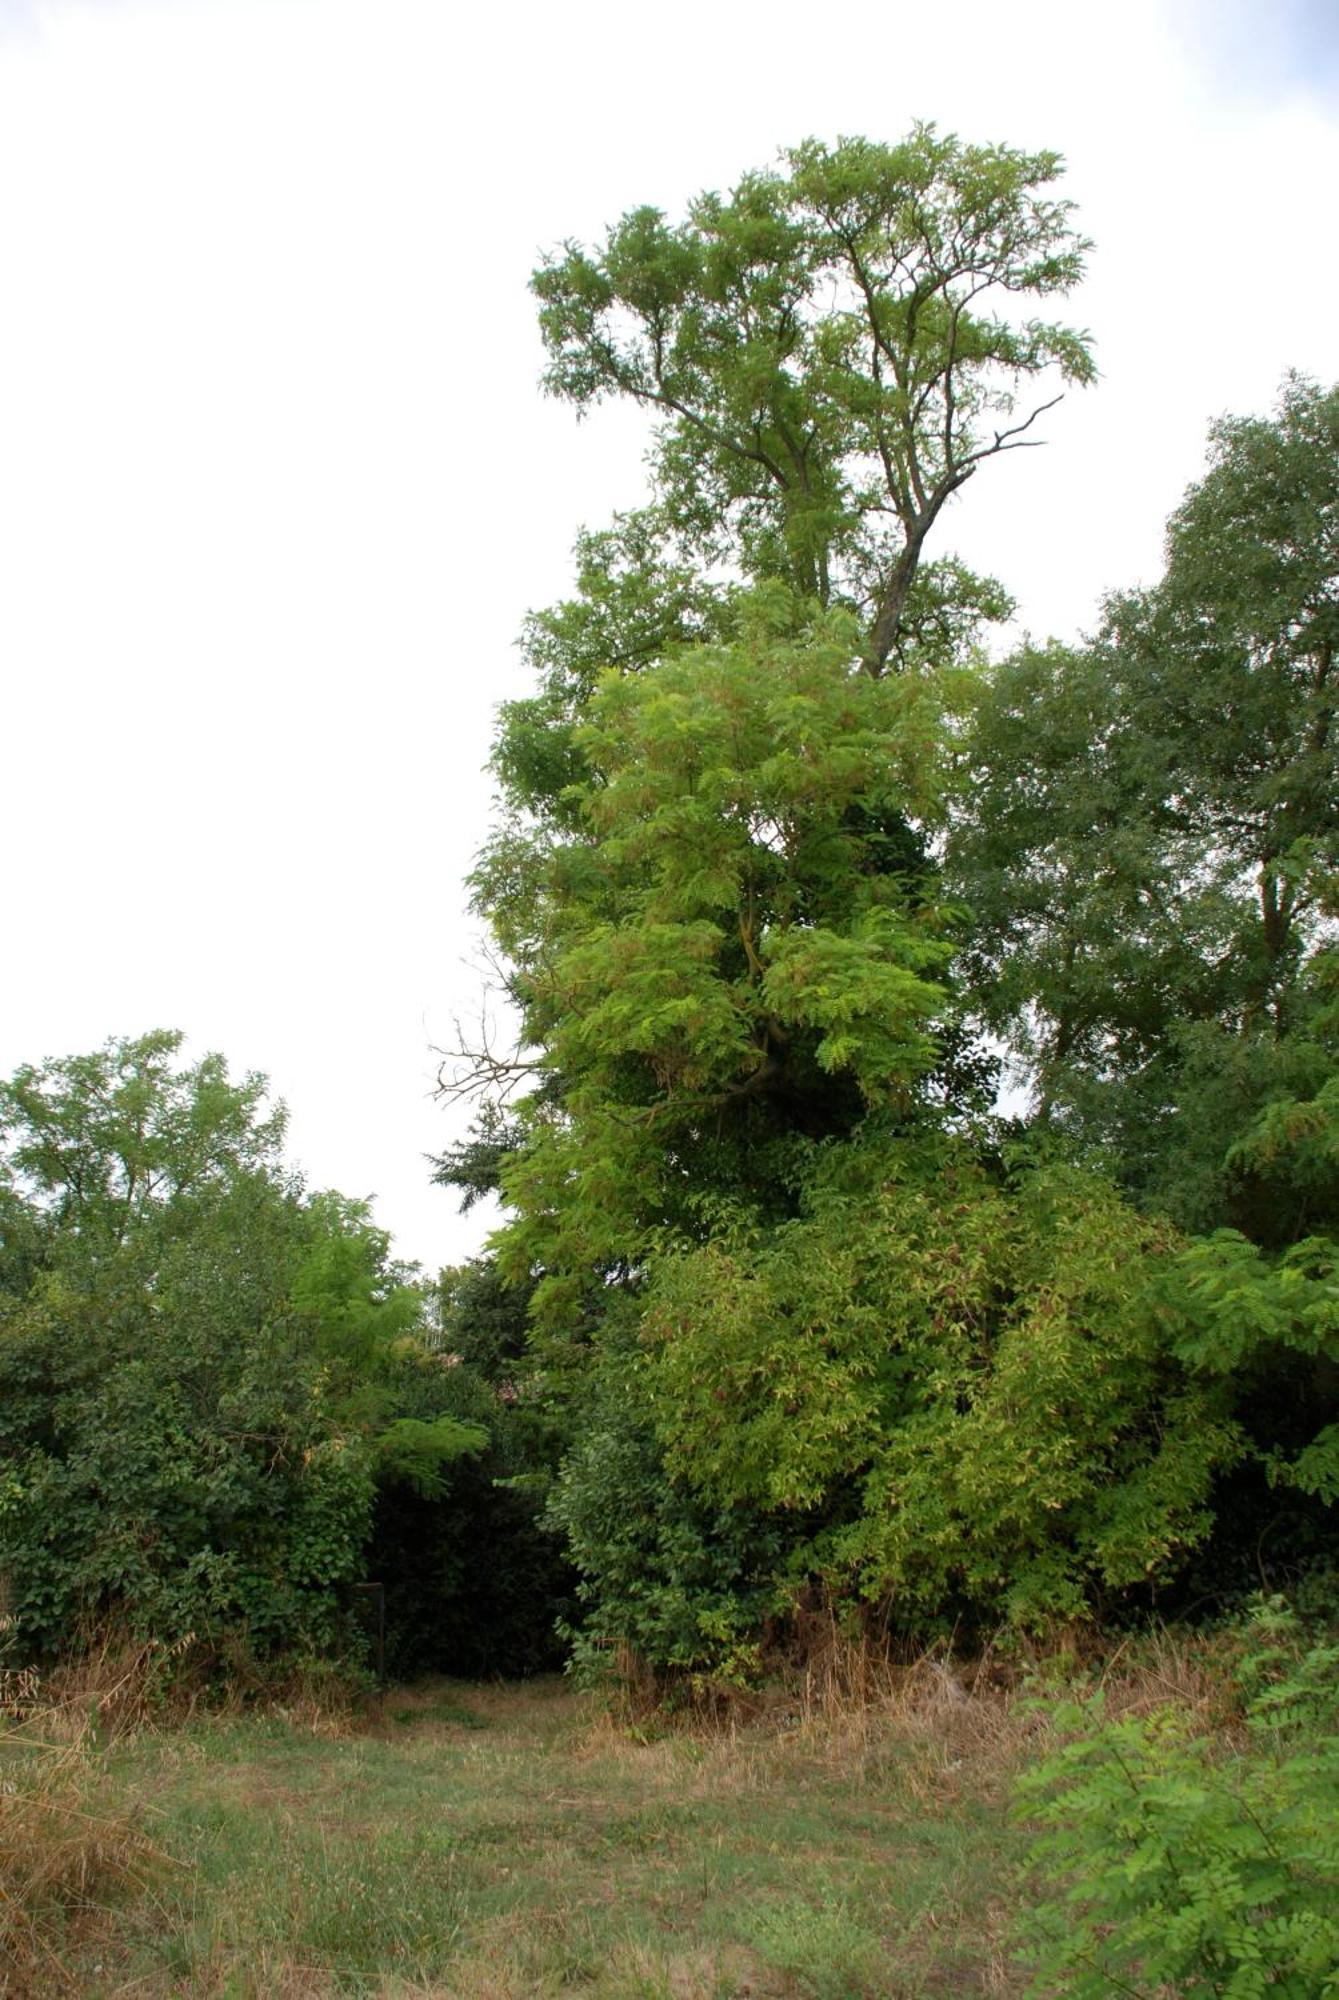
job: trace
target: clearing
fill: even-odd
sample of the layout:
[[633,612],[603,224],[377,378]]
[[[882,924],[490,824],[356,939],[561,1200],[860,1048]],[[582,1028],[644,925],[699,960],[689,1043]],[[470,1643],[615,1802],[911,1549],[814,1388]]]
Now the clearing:
[[[568,1994],[675,1999],[1017,1994],[1006,1946],[1024,1837],[1008,1823],[1004,1793],[1021,1745],[1001,1708],[928,1690],[917,1703],[809,1724],[792,1711],[716,1733],[614,1722],[561,1681],[502,1686],[439,1682],[387,1694],[352,1723],[273,1714],[200,1721],[80,1750],[79,1790],[53,1811],[141,1828],[157,1851],[114,1886],[116,1841],[104,1838],[76,1895],[67,1880],[24,1967],[0,1973],[0,1993],[27,1994],[265,1996],[265,2000],[351,1994],[497,2000]],[[6,1743],[9,1801],[32,1750],[11,1734]]]

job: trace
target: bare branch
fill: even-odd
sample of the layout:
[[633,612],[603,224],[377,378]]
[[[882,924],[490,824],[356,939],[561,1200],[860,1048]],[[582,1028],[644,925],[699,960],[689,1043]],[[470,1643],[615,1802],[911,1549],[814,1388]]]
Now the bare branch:
[[[994,443],[980,447],[961,461],[964,466],[973,466],[987,458],[1009,449],[1019,448],[1022,436],[1038,418],[1057,406],[1064,398],[1062,392],[1039,406],[1020,424],[995,433]],[[1027,440],[1027,446],[1032,449],[1044,444],[1045,440]]]

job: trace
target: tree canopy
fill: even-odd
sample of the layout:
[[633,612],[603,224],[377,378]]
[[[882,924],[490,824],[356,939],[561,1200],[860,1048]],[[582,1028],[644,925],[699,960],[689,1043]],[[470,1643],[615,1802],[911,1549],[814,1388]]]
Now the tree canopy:
[[[571,1442],[550,1506],[580,1565],[590,1643],[631,1642],[659,1665],[745,1672],[760,1630],[817,1591],[874,1623],[1045,1617],[1132,1602],[1186,1573],[1223,1512],[1259,1520],[1268,1481],[1324,1498],[1330,1477],[1331,1252],[1307,1234],[1331,1227],[1334,503],[1334,398],[1292,379],[1275,418],[1222,421],[1207,472],[1170,523],[1165,580],[1111,600],[1091,643],[1027,646],[990,668],[977,634],[1008,598],[930,546],[948,503],[986,461],[1030,444],[1058,385],[1091,378],[1087,339],[1032,310],[1077,282],[1086,248],[1055,188],[1057,158],[967,146],[920,127],[900,146],[806,144],[673,222],[633,209],[594,251],[570,244],[535,276],[552,390],[583,408],[604,395],[632,398],[654,419],[651,506],[579,541],[577,596],[527,624],[538,694],[503,708],[495,755],[502,814],[474,880],[521,1027],[514,1059],[487,1050],[466,1078],[501,1090],[477,1137],[441,1168],[471,1195],[491,1176],[509,1205],[493,1254],[531,1310],[533,1382],[563,1408]],[[992,1037],[1003,1037],[1036,1092],[1021,1118],[995,1106]]]
[[[1168,524],[1166,576],[1151,590],[1114,596],[1090,647],[1023,649],[983,684],[948,873],[976,911],[971,979],[984,1019],[1010,1035],[1035,1080],[1043,1111],[1116,1148],[1121,1173],[1194,1227],[1237,1221],[1275,1236],[1335,1225],[1334,1188],[1312,1155],[1290,1199],[1277,1182],[1253,1193],[1246,1152],[1232,1150],[1272,1100],[1311,1101],[1329,1076],[1339,828],[1334,659],[1339,620],[1339,394],[1291,377],[1274,418],[1225,419],[1212,432],[1210,466]],[[1276,1114],[1273,1140],[1252,1159],[1277,1174],[1284,1152]]]

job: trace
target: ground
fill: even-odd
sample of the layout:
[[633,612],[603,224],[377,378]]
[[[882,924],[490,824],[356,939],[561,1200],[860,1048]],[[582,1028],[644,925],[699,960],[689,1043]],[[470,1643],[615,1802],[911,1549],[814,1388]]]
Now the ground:
[[64,1896],[61,1915],[0,1978],[3,1994],[194,1995],[273,2000],[346,1994],[474,2000],[585,1994],[595,2000],[971,1995],[1020,1993],[1007,1953],[1023,1838],[1007,1817],[1007,1776],[1017,1748],[996,1731],[992,1706],[929,1685],[912,1705],[815,1719],[797,1708],[705,1727],[628,1721],[557,1681],[504,1686],[436,1682],[386,1695],[354,1718],[283,1711],[129,1733],[91,1752],[99,1770],[63,1813],[139,1829],[154,1850],[128,1856],[126,1868],[89,1864],[86,1893]]

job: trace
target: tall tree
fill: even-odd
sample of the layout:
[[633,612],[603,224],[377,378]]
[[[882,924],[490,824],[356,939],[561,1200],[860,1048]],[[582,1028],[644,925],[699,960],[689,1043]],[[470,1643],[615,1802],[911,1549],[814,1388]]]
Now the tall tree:
[[582,545],[583,596],[530,627],[541,694],[504,712],[496,760],[507,812],[475,879],[522,1016],[521,1099],[448,1168],[470,1192],[492,1165],[512,1209],[496,1248],[547,1335],[534,1366],[581,1357],[566,1377],[574,1439],[551,1506],[577,1557],[597,1639],[633,1642],[660,1664],[746,1672],[762,1624],[812,1586],[914,1621],[949,1611],[1040,1618],[1170,1567],[1200,1534],[1212,1469],[1236,1449],[1230,1425],[1167,1355],[1147,1302],[1167,1241],[1094,1185],[1018,1178],[971,1122],[970,1078],[947,1059],[960,912],[944,898],[934,854],[976,616],[1003,594],[925,556],[946,505],[986,461],[1032,442],[1044,371],[1083,381],[1092,369],[1082,336],[1022,313],[1077,279],[1083,247],[1049,189],[1056,158],[966,147],[921,128],[900,147],[809,145],[673,226],[635,210],[594,254],[571,247],[536,278],[553,388],[582,406],[607,393],[633,397],[658,416],[653,509]]
[[[852,614],[845,645],[873,679],[893,661],[938,672],[961,655],[980,618],[1008,612],[1001,588],[925,553],[946,505],[987,460],[1038,442],[1032,428],[1059,382],[1089,380],[1092,360],[1084,335],[1026,310],[1077,283],[1086,246],[1051,190],[1061,171],[1058,155],[965,145],[921,126],[896,147],[848,139],[829,149],[813,141],[784,155],[784,170],[747,175],[729,197],[703,195],[680,226],[647,208],[631,211],[596,252],[570,245],[535,275],[552,390],[583,408],[603,396],[630,396],[657,416],[653,507],[579,543],[578,597],[529,621],[525,644],[541,682],[537,696],[505,706],[494,758],[505,810],[478,881],[478,903],[503,945],[503,980],[544,1039],[524,988],[537,939],[520,916],[556,850],[591,838],[584,805],[604,781],[582,727],[599,674],[634,675],[693,646],[736,636],[739,587],[779,582],[799,601]],[[928,866],[913,802],[903,800],[896,829],[883,799],[885,861],[892,872]],[[485,1050],[465,1084],[499,1073]],[[555,1090],[554,1065],[540,1054],[537,1064]]]
[[528,619],[522,644],[539,681],[536,694],[504,706],[493,762],[515,824],[580,836],[570,793],[591,775],[574,735],[600,673],[637,673],[687,645],[730,637],[737,587],[777,580],[799,595],[855,614],[852,644],[866,671],[961,654],[983,621],[1008,616],[1011,602],[999,584],[927,551],[947,506],[988,461],[1040,443],[1036,425],[1066,382],[1087,383],[1095,372],[1086,335],[1028,309],[1067,293],[1080,279],[1087,243],[1071,226],[1071,205],[1051,193],[1062,171],[1059,155],[970,146],[922,125],[896,146],[847,138],[831,148],[812,141],[783,154],[783,168],[746,175],[729,195],[703,194],[678,225],[648,207],[630,210],[595,250],[569,244],[534,275],[551,391],[583,410],[605,397],[632,399],[655,418],[651,505],[577,541],[577,595]]

